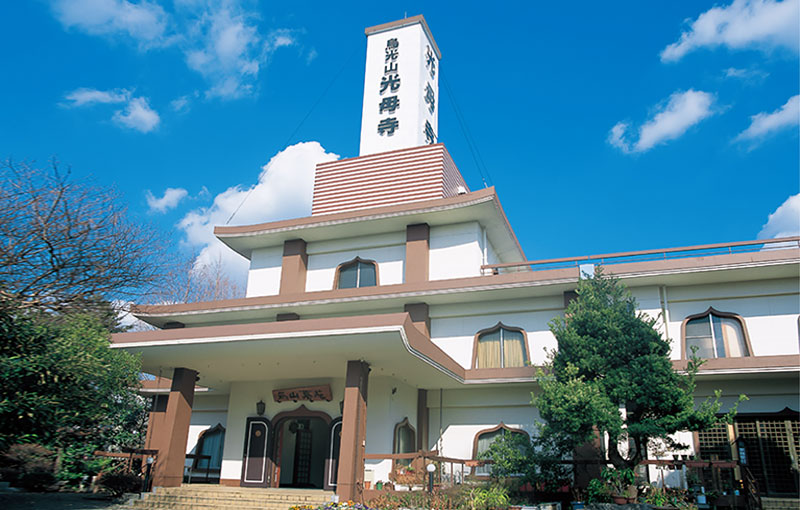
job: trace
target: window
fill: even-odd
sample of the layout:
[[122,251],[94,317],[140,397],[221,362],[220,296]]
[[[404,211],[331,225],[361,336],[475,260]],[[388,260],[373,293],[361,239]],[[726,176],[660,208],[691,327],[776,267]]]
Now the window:
[[[393,449],[393,453],[412,453],[416,451],[416,436],[414,428],[410,424],[407,417],[401,422],[396,425],[394,430]],[[408,465],[411,463],[411,459],[399,459],[394,463],[397,465]]]
[[342,289],[375,286],[377,285],[377,268],[374,261],[366,261],[357,257],[352,261],[340,265],[337,271],[337,281],[336,288]]
[[518,328],[509,328],[498,322],[497,326],[477,333],[473,367],[478,368],[501,368],[524,367],[528,361],[527,344],[524,331]]
[[[488,450],[490,445],[496,440],[507,433],[524,435],[527,439],[528,435],[525,431],[518,429],[512,429],[501,422],[498,426],[478,432],[475,437],[473,447],[473,459],[478,459],[480,454]],[[491,465],[476,467],[474,474],[479,475],[488,476],[491,472]]]
[[696,356],[707,359],[751,356],[751,350],[742,318],[735,314],[722,312],[709,308],[705,313],[688,317],[684,323],[684,341],[683,358],[685,359],[691,356],[693,348],[696,348]]

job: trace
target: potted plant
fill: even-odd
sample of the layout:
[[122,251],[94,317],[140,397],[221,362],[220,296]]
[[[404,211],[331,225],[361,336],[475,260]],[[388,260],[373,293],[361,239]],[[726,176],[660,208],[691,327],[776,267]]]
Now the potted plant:
[[624,504],[635,501],[635,495],[631,497],[632,490],[635,491],[634,482],[636,477],[632,469],[605,469],[600,473],[606,484],[610,487],[612,499],[616,504]]
[[572,486],[569,490],[571,497],[571,506],[572,510],[584,510],[585,506],[585,493],[581,488]]

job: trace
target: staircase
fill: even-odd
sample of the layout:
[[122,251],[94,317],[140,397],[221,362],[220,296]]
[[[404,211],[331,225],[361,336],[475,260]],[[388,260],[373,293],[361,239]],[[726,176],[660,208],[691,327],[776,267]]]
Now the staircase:
[[132,506],[137,509],[164,510],[286,510],[295,505],[309,505],[313,507],[323,506],[330,502],[334,492],[314,489],[268,489],[229,487],[214,485],[189,485],[185,484],[180,487],[160,487],[153,493],[145,494],[143,499],[134,501]]

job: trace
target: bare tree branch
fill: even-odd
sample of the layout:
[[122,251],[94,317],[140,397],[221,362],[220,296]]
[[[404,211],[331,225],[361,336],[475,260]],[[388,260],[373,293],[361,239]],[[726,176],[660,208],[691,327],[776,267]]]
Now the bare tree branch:
[[8,160],[0,163],[0,298],[26,308],[62,310],[99,300],[128,300],[148,294],[161,279],[165,269],[164,242],[155,230],[128,220],[127,211],[113,190],[71,180],[69,170],[61,172],[55,160],[49,169],[40,169],[26,163],[18,163]]

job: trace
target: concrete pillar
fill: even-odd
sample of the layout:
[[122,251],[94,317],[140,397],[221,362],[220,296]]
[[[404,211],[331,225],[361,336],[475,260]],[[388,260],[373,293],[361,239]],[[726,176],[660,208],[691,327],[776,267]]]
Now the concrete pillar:
[[301,293],[305,292],[307,269],[308,257],[306,251],[306,243],[303,239],[285,240],[283,253],[280,286],[279,291],[280,295]]
[[417,283],[429,281],[429,246],[430,230],[428,224],[413,224],[406,227],[407,238],[406,243],[405,270],[404,279],[404,283]]
[[367,395],[369,371],[369,365],[364,361],[350,360],[347,364],[341,435],[339,463],[337,485],[337,494],[341,501],[352,500],[360,500],[363,490],[364,468],[364,458],[366,437]]
[[197,371],[185,368],[176,368],[173,373],[171,388],[164,416],[158,428],[154,430],[151,439],[152,444],[157,447],[159,451],[153,475],[153,486],[176,487],[182,485],[186,451]]

